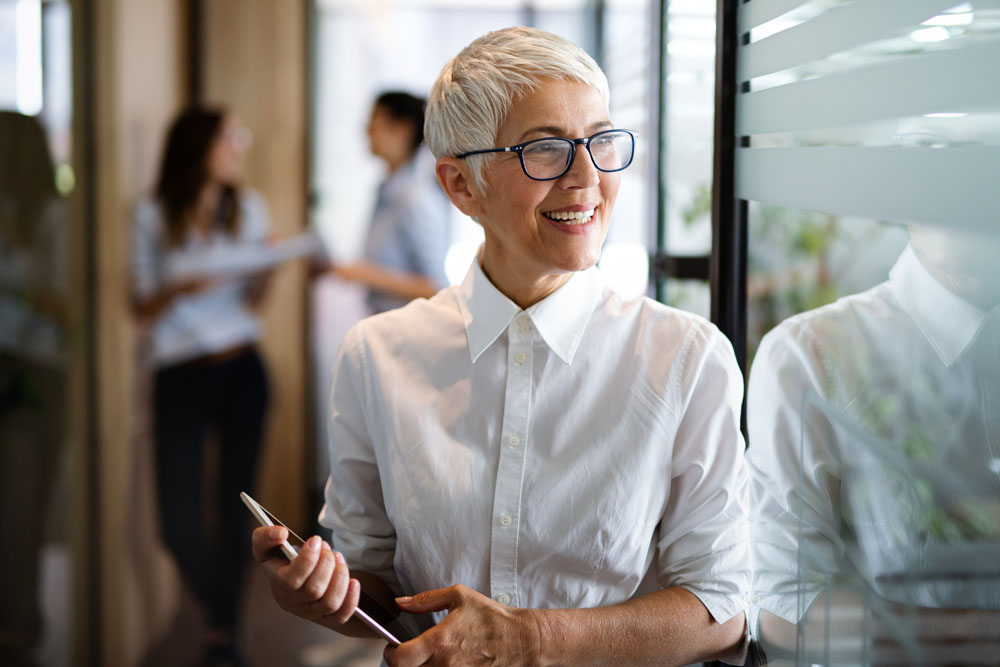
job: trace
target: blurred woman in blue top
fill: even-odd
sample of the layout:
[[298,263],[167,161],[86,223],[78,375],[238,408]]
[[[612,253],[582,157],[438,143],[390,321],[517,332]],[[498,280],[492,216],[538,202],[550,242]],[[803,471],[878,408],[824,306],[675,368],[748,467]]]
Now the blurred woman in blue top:
[[433,156],[422,150],[425,100],[403,92],[385,92],[376,99],[367,129],[371,152],[386,163],[388,176],[379,188],[369,231],[363,260],[334,268],[335,274],[344,279],[363,283],[368,289],[367,303],[373,312],[380,312],[404,305],[413,298],[429,297],[448,284],[444,269],[445,258],[449,245],[450,203],[436,181]]
[[[244,275],[225,270],[233,256],[266,244],[270,223],[262,197],[238,186],[243,159],[250,140],[250,132],[224,111],[193,108],[180,114],[169,131],[154,197],[140,201],[136,209],[132,238],[133,300],[136,315],[151,327],[151,355],[154,368],[153,422],[162,538],[177,562],[181,575],[207,610],[211,627],[207,641],[208,664],[241,664],[234,640],[247,547],[246,514],[237,493],[253,488],[268,397],[268,379],[257,349],[261,326],[254,310],[264,294],[266,274]],[[210,485],[214,496],[203,498],[203,463],[207,430],[216,431],[220,448],[218,476]],[[209,541],[204,529],[191,530],[191,521],[201,524],[207,515],[217,518],[218,527]]]

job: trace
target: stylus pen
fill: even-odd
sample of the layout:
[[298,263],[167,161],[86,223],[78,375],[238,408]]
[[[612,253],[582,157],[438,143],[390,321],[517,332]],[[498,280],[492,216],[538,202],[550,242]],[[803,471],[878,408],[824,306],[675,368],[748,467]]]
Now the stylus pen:
[[376,622],[365,612],[358,606],[353,613],[360,618],[359,619],[383,637],[388,641],[396,645],[400,645],[401,643],[393,634]]

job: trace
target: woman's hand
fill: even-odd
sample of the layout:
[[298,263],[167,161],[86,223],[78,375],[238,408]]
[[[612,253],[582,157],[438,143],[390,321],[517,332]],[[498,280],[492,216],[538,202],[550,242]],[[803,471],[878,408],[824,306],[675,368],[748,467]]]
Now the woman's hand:
[[258,308],[264,299],[271,283],[274,269],[255,274],[251,276],[246,280],[243,294],[245,303],[252,308]]
[[278,547],[289,536],[285,527],[261,527],[254,530],[252,544],[254,558],[262,565],[269,581],[273,597],[283,609],[303,618],[337,630],[350,620],[359,600],[360,584],[356,579],[352,579],[346,562],[340,553],[334,553],[328,544],[317,535],[309,539],[293,561],[289,562]]
[[218,281],[210,278],[202,277],[196,277],[179,280],[168,289],[176,296],[197,294],[206,290],[214,286]]
[[198,294],[216,285],[219,281],[209,278],[197,277],[183,279],[173,283],[155,295],[147,299],[133,302],[133,309],[136,315],[142,320],[154,318],[174,302],[178,297]]
[[389,645],[383,654],[389,667],[413,667],[419,665],[487,665],[497,666],[537,664],[539,653],[539,635],[533,611],[505,606],[463,585],[423,592],[412,597],[396,598],[397,605],[404,611],[414,613],[448,610],[448,614],[440,623],[413,639],[397,647]]

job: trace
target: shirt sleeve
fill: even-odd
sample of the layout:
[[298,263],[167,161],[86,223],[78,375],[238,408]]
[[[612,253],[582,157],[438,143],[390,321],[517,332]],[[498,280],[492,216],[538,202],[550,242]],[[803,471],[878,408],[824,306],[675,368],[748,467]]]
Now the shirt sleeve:
[[244,190],[241,196],[241,213],[242,217],[240,235],[244,242],[259,243],[267,241],[271,234],[270,216],[266,200],[260,193],[254,190]]
[[439,289],[448,286],[448,281],[445,271],[445,261],[450,242],[449,216],[450,204],[436,183],[426,178],[427,182],[414,182],[407,195],[410,205],[404,208],[407,219],[400,222],[399,228],[408,260],[414,271],[431,279]]
[[330,474],[325,491],[325,504],[320,515],[320,524],[331,529],[333,546],[342,553],[351,568],[377,575],[398,593],[402,592],[394,567],[396,532],[386,513],[381,479],[375,453],[365,386],[365,363],[364,348],[356,325],[345,335],[334,366],[329,427]]
[[697,596],[718,623],[724,622],[745,610],[749,591],[748,512],[746,494],[747,477],[744,460],[744,443],[740,429],[743,389],[742,376],[729,342],[713,325],[699,325],[690,330],[677,362],[682,401],[680,424],[675,436],[671,464],[670,490],[666,513],[661,524],[659,543],[659,573],[661,586],[682,586]]
[[150,298],[160,287],[159,266],[163,228],[162,217],[156,203],[145,199],[138,202],[134,210],[131,244],[132,248],[131,259],[132,284],[133,296],[140,299]]
[[831,384],[817,347],[801,324],[784,324],[764,337],[756,356],[748,384],[748,428],[750,443],[747,457],[750,474],[751,530],[751,558],[753,565],[753,619],[762,609],[796,624],[822,590],[821,582],[836,570],[837,554],[842,548],[840,536],[840,474],[831,427],[818,408],[811,408],[810,397],[826,396]]

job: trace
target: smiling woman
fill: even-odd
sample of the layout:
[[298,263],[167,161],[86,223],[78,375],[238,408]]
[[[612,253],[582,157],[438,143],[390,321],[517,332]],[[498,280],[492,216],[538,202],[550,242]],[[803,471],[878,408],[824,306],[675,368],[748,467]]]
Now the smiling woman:
[[500,664],[685,664],[722,657],[739,660],[744,637],[744,594],[748,586],[745,487],[740,420],[742,380],[729,342],[707,321],[644,298],[626,299],[605,284],[595,265],[608,232],[623,172],[632,159],[633,135],[612,124],[605,76],[586,52],[561,37],[529,28],[508,28],[477,39],[446,65],[431,93],[425,127],[439,182],[455,206],[481,223],[486,239],[462,284],[362,321],[346,335],[336,362],[331,398],[330,477],[320,523],[332,529],[333,549],[314,537],[290,564],[276,548],[286,534],[280,527],[254,533],[254,554],[270,580],[274,597],[285,609],[345,634],[371,635],[352,618],[362,587],[412,624],[416,637],[384,652],[389,665],[479,664],[486,654]]
[[[572,273],[595,266],[609,229],[611,214],[620,184],[619,173],[599,171],[587,151],[578,151],[561,176],[539,180],[530,176],[531,169],[512,153],[497,155],[485,174],[481,188],[465,176],[461,158],[442,157],[437,166],[440,181],[460,211],[480,220],[486,237],[481,258],[482,270],[499,289],[522,308],[529,307],[564,285]],[[599,90],[586,83],[570,80],[547,79],[514,102],[497,134],[497,142],[503,145],[552,137],[583,137],[611,127],[606,101]]]

